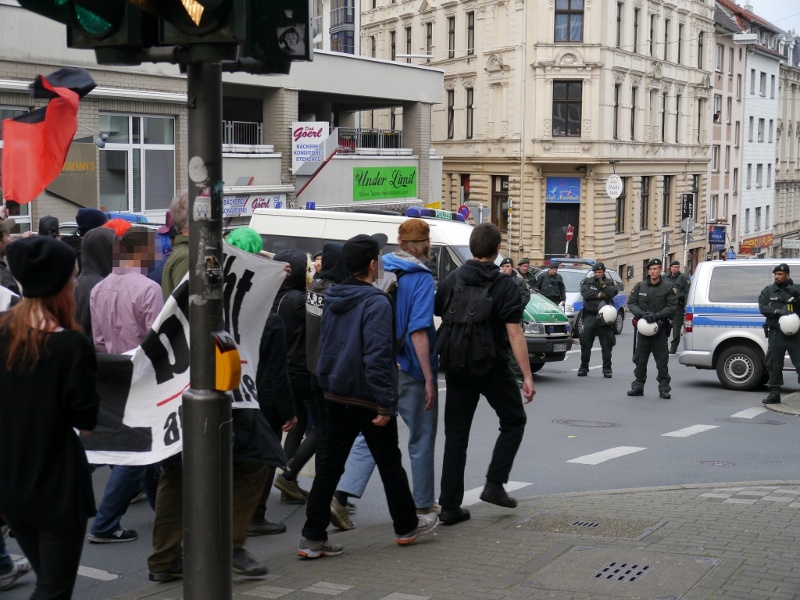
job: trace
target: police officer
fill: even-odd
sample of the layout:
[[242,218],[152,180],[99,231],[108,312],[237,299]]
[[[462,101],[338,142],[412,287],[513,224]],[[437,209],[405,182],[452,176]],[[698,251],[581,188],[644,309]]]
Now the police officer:
[[628,396],[643,396],[647,373],[648,360],[651,353],[654,357],[658,371],[659,398],[670,399],[670,377],[668,369],[668,358],[669,319],[673,317],[677,309],[678,293],[666,279],[662,277],[662,260],[655,258],[647,262],[648,273],[647,278],[635,285],[628,299],[629,308],[635,320],[644,319],[648,324],[658,324],[658,331],[653,335],[648,336],[636,331],[636,346],[634,357],[635,368],[634,372],[635,378],[630,389],[627,393]]
[[566,295],[565,285],[562,276],[557,273],[558,265],[557,261],[551,260],[548,269],[539,273],[536,277],[533,289],[553,302],[563,307],[565,305]]
[[527,258],[523,258],[518,262],[517,267],[515,274],[518,277],[523,279],[527,284],[530,289],[533,290],[535,282],[536,276],[530,272],[530,260]]
[[672,320],[672,338],[669,353],[676,354],[680,342],[681,332],[684,320],[685,310],[689,292],[690,284],[690,278],[680,270],[680,262],[674,259],[670,264],[670,273],[665,275],[665,279],[677,290],[678,302],[675,315]]
[[787,351],[795,368],[800,376],[800,336],[796,333],[788,335],[783,331],[780,325],[780,317],[795,314],[795,302],[800,303],[800,286],[795,285],[789,275],[790,271],[787,264],[782,263],[773,268],[774,278],[774,283],[765,287],[761,292],[759,298],[759,310],[766,318],[766,324],[768,339],[768,347],[765,362],[769,377],[768,382],[769,395],[761,402],[768,404],[780,403],[780,390],[783,383],[783,372],[784,358]]
[[581,363],[577,373],[578,377],[588,375],[591,352],[595,338],[599,336],[602,355],[602,371],[605,378],[612,378],[612,349],[615,344],[615,333],[613,327],[613,321],[607,323],[598,317],[598,313],[602,306],[609,304],[613,305],[612,299],[618,294],[619,290],[610,276],[606,276],[605,267],[602,262],[597,262],[592,266],[593,274],[583,279],[580,284],[580,292],[584,302],[584,307],[582,311],[583,328],[579,336],[581,348]]
[[517,284],[520,290],[523,312],[529,301],[531,296],[531,290],[527,283],[524,279],[515,276],[513,259],[509,258],[504,258],[500,264],[500,268],[501,272],[511,277],[513,281]]

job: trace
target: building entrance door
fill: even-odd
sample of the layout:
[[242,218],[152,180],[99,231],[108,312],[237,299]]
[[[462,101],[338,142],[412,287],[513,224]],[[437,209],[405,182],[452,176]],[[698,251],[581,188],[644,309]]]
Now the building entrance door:
[[574,233],[572,239],[569,243],[569,249],[568,254],[573,257],[580,255],[580,236],[579,221],[580,203],[559,203],[546,203],[545,226],[545,259],[564,256],[567,243],[566,239],[567,229],[570,224],[573,228]]

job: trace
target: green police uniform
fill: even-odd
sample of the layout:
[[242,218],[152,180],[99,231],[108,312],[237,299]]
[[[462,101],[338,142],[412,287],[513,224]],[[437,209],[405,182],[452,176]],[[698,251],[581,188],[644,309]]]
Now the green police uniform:
[[[765,287],[759,295],[759,310],[766,318],[766,326],[768,330],[768,348],[765,360],[765,366],[769,374],[768,385],[770,396],[777,395],[770,402],[779,401],[780,390],[783,384],[783,369],[785,355],[787,351],[800,379],[800,335],[787,335],[782,332],[779,326],[780,316],[794,312],[796,303],[800,304],[800,287],[795,285],[789,277],[783,284],[774,283]],[[786,265],[782,264],[776,267],[776,271]],[[786,266],[786,271],[788,275],[788,266]]]
[[672,320],[672,340],[670,346],[670,353],[675,354],[679,346],[682,327],[684,322],[685,310],[691,283],[689,277],[685,274],[681,272],[674,276],[670,273],[663,276],[677,291],[678,299],[678,303],[675,314]]
[[604,275],[600,278],[592,275],[583,279],[580,284],[580,293],[584,300],[583,317],[583,329],[580,334],[581,356],[581,363],[577,375],[582,376],[588,373],[591,352],[595,338],[599,336],[602,356],[602,365],[603,375],[609,379],[612,375],[612,350],[616,339],[613,324],[599,324],[597,318],[598,312],[603,305],[608,304],[620,292],[611,277]]
[[[651,337],[636,332],[636,349],[634,355],[635,370],[634,371],[635,378],[628,395],[642,395],[647,376],[647,367],[650,354],[654,357],[658,371],[657,378],[660,396],[669,398],[671,380],[668,369],[669,351],[668,353],[669,321],[677,310],[678,294],[671,284],[662,275],[656,284],[652,284],[649,277],[635,285],[628,299],[628,307],[635,319],[641,319],[646,313],[652,313],[659,324],[659,331]],[[661,260],[648,262],[648,267],[653,264],[660,265]]]
[[565,285],[562,276],[558,274],[550,275],[548,270],[539,273],[532,288],[536,290],[543,296],[547,298],[556,304],[566,301],[566,294]]

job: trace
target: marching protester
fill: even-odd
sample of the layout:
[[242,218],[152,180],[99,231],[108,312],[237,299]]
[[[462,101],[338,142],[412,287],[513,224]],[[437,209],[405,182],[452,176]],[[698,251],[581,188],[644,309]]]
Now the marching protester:
[[46,235],[60,240],[59,221],[56,217],[50,215],[46,215],[40,219],[39,222],[38,235]]
[[68,244],[75,254],[78,266],[79,274],[82,269],[82,242],[87,233],[93,229],[100,227],[109,220],[105,213],[95,208],[89,208],[85,207],[78,210],[75,218],[77,225],[77,229],[75,233],[61,238],[63,242]]
[[95,286],[111,273],[112,269],[113,249],[115,238],[114,232],[107,228],[100,227],[89,231],[84,237],[81,248],[83,267],[77,279],[74,294],[76,305],[76,318],[85,333],[91,338],[92,334],[92,325],[90,305],[90,295]]
[[88,434],[97,424],[99,400],[96,388],[97,362],[91,343],[80,331],[76,321],[73,293],[77,271],[75,255],[70,247],[49,236],[33,236],[17,240],[8,246],[6,255],[11,273],[23,289],[23,299],[18,305],[0,316],[0,389],[4,390],[0,404],[0,421],[5,429],[0,441],[0,504],[4,517],[37,575],[36,588],[31,598],[71,599],[78,571],[88,519],[96,513],[90,468],[77,432]]

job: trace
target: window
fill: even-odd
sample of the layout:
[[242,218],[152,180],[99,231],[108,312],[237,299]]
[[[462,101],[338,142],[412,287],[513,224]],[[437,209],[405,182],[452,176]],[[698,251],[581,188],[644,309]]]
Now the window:
[[641,179],[641,201],[640,224],[640,229],[645,230],[649,229],[650,196],[650,183],[651,177],[647,176],[643,176]]
[[393,62],[396,58],[396,31],[390,31],[390,58]]
[[756,73],[755,69],[751,69],[750,72],[750,94],[753,95],[755,94],[755,83]]
[[718,194],[712,194],[710,198],[710,217],[712,221],[719,219],[719,198]]
[[447,21],[448,27],[448,58],[454,58],[455,54],[455,17],[448,17]]
[[761,216],[762,212],[761,207],[756,207],[755,210],[755,224],[754,231],[760,231],[761,229]]
[[741,125],[740,121],[736,121],[735,123],[734,134],[734,138],[733,142],[735,147],[738,148],[740,143],[740,133]]
[[615,233],[625,233],[625,227],[626,189],[627,185],[626,185],[628,178],[622,178],[622,191],[620,195],[616,200],[616,208]]
[[775,97],[775,86],[776,80],[775,75],[770,75],[771,81],[770,90],[771,90],[770,94],[770,98],[774,99]]
[[616,31],[616,47],[621,49],[622,45],[622,18],[624,7],[623,3],[618,3],[617,6]]
[[762,187],[763,175],[763,164],[759,163],[756,167],[756,188],[760,188]]
[[655,21],[656,17],[653,13],[650,16],[649,41],[649,57],[655,57],[654,53],[655,31]]
[[732,109],[732,98],[728,95],[726,102],[726,121],[727,125],[731,125]]
[[747,233],[751,230],[749,230],[750,218],[750,210],[748,207],[745,211],[745,217],[744,232]]
[[752,185],[752,164],[748,164],[747,166],[746,175],[746,189],[750,189]]
[[767,172],[766,187],[771,187],[772,181],[772,164],[767,164]]
[[712,155],[711,166],[712,172],[719,172],[719,159],[720,145],[712,145]]
[[722,97],[718,94],[714,94],[714,104],[713,123],[721,123],[721,117]]
[[763,97],[764,96],[766,96],[766,75],[768,75],[764,72],[760,72],[759,91],[759,95]]
[[769,121],[768,142],[773,144],[773,139],[774,121],[775,120],[771,119]]
[[630,123],[630,140],[633,141],[636,139],[635,131],[636,129],[636,114],[637,108],[636,103],[638,87],[632,87],[631,92],[631,100]]
[[678,29],[677,52],[677,63],[682,65],[682,51],[683,39],[684,25],[679,23]]
[[371,57],[376,58],[377,41],[376,36],[371,36],[370,41],[371,39]]
[[355,47],[354,38],[354,32],[346,30],[331,34],[331,50],[334,51],[350,54],[354,54]]
[[412,43],[412,30],[410,26],[405,28],[406,55],[406,59],[407,63],[411,63]]
[[426,23],[426,56],[427,54],[426,62],[430,62],[432,54],[433,28],[433,23],[428,22],[430,23]]
[[671,22],[670,20],[666,19],[664,23],[664,52],[663,54],[665,62],[669,59],[670,47],[669,35]]
[[730,145],[725,145],[724,169],[727,174],[730,170]]
[[723,203],[721,209],[721,213],[720,218],[726,219],[728,214],[729,198],[729,196],[726,192],[723,196]]
[[701,144],[702,133],[702,129],[704,110],[704,99],[697,99],[697,125],[696,142]]
[[661,113],[661,141],[666,143],[666,128],[667,106],[667,93],[662,94]]
[[737,74],[736,79],[736,97],[737,101],[741,101],[742,95],[742,76],[741,74]]
[[455,94],[454,90],[448,90],[447,95],[448,104],[447,113],[447,139],[454,139],[454,118]]
[[554,81],[552,125],[553,136],[580,136],[580,128],[582,112],[582,82],[574,81]]
[[675,143],[680,143],[680,128],[681,106],[681,95],[676,95],[675,110]]
[[734,53],[734,49],[733,48],[729,48],[728,57],[728,72],[729,76],[733,74]]
[[614,96],[613,119],[613,139],[618,140],[619,138],[619,133],[618,129],[619,125],[619,104],[620,84],[615,84],[614,89]]
[[751,142],[753,141],[754,127],[754,117],[750,116],[752,117],[749,117],[749,126],[748,141]]
[[467,55],[474,55],[474,44],[475,22],[475,12],[467,12]]
[[472,88],[466,88],[466,139],[473,139],[473,119],[474,111],[473,113],[474,89]]
[[734,167],[733,172],[733,181],[732,179],[733,193],[734,195],[738,194],[739,171],[739,169]]
[[638,53],[639,51],[639,25],[640,19],[641,9],[637,8],[634,11],[633,34],[633,52]]
[[770,207],[768,204],[765,208],[765,219],[764,228],[769,230],[770,226]]
[[664,176],[663,179],[662,208],[662,226],[669,226],[671,222],[671,213],[672,199],[671,195],[672,185],[672,176]]
[[508,230],[509,202],[509,180],[508,176],[492,176],[492,222],[504,232]]
[[583,41],[583,18],[584,0],[556,0],[555,23],[554,38],[556,42],[579,42]]
[[99,118],[99,130],[110,133],[105,148],[99,151],[100,189],[99,204],[107,207],[107,211],[137,212],[168,209],[175,192],[175,164],[174,119],[170,117],[136,116],[113,114],[101,114]]
[[723,70],[723,65],[724,49],[721,44],[717,44],[715,54],[715,71],[720,72]]
[[703,56],[704,52],[704,31],[700,31],[698,35],[698,68],[703,70],[704,64]]
[[764,142],[765,119],[761,118],[759,118],[758,123],[758,142]]

